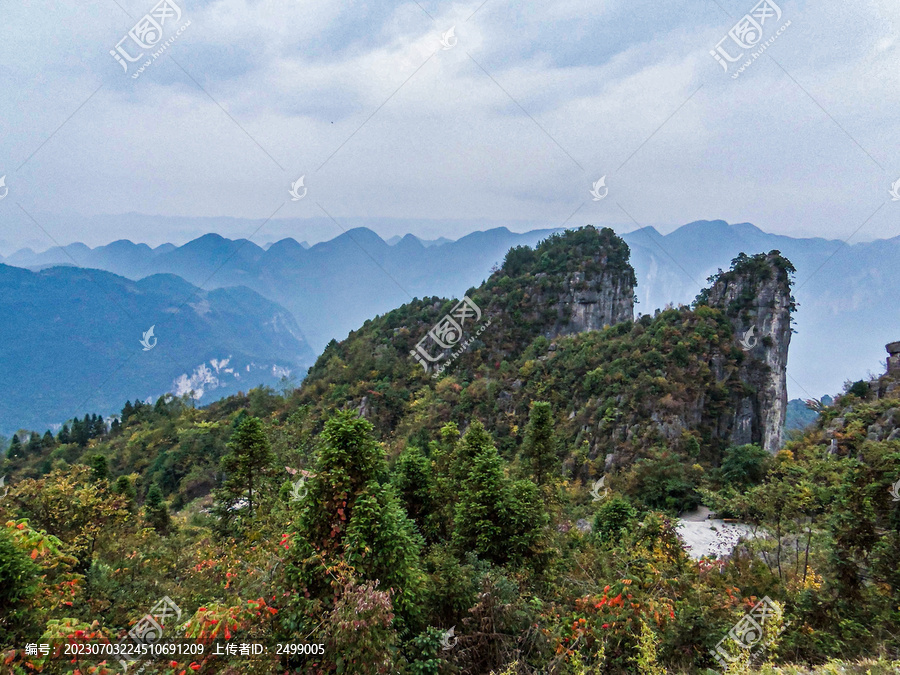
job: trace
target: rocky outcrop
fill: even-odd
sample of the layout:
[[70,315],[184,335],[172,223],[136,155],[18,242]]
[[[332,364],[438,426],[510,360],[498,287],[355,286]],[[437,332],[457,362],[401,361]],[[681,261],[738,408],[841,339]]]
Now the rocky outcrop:
[[634,286],[627,274],[621,274],[617,270],[595,276],[590,282],[586,280],[584,272],[575,272],[565,279],[562,295],[556,300],[557,322],[546,335],[551,338],[564,335],[602,329],[606,326],[633,320],[634,302]]
[[731,271],[717,275],[712,286],[706,293],[706,304],[721,309],[729,318],[734,329],[736,345],[745,353],[739,368],[739,378],[744,384],[743,390],[735,397],[733,418],[723,421],[732,444],[757,443],[772,454],[781,447],[787,405],[786,366],[791,334],[790,324],[794,303],[790,290],[792,265],[775,250],[768,254],[749,257],[743,254],[736,259]]
[[886,344],[886,350],[889,355],[887,361],[887,375],[896,377],[900,375],[900,340]]

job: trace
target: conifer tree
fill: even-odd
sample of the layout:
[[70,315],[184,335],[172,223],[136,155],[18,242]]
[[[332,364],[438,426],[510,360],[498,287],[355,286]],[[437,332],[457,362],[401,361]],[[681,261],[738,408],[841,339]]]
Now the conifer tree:
[[97,481],[107,480],[109,476],[107,459],[104,455],[97,453],[91,459],[90,464],[92,472],[92,480]]
[[222,458],[221,467],[226,476],[222,487],[217,495],[221,507],[231,512],[240,500],[247,499],[249,518],[253,517],[255,507],[259,501],[259,490],[275,459],[261,421],[255,417],[246,417],[233,433],[228,445],[230,452]]
[[70,433],[68,425],[64,424],[57,436],[57,441],[61,444],[67,444],[71,442]]
[[521,559],[537,542],[541,528],[547,523],[547,515],[542,507],[538,487],[530,480],[511,481],[504,473],[503,463],[490,436],[479,422],[474,422],[464,436],[460,445],[464,453],[477,450],[477,454],[471,459],[469,472],[462,482],[454,519],[453,543],[460,552],[473,550],[480,556],[499,564]]
[[31,432],[28,442],[25,449],[27,455],[36,455],[40,454],[41,450],[41,442],[40,437],[36,432]]
[[404,504],[410,517],[414,519],[423,533],[425,532],[426,518],[432,513],[434,481],[431,469],[431,464],[419,448],[409,445],[396,460],[392,482]]
[[523,455],[527,466],[535,482],[539,485],[545,484],[559,465],[559,454],[553,427],[551,405],[546,402],[534,402],[531,407],[530,415],[523,446]]
[[11,441],[10,445],[7,451],[7,458],[12,459],[24,456],[23,455],[22,446],[18,434],[14,434]]
[[145,500],[144,509],[144,515],[146,520],[155,530],[161,534],[167,534],[170,526],[170,518],[167,507],[163,501],[162,493],[158,485],[154,483],[149,489]]

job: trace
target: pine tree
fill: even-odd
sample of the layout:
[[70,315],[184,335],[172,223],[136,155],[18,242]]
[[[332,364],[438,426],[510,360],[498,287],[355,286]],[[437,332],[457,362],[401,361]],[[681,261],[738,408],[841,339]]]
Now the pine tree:
[[392,482],[404,504],[407,512],[417,523],[421,531],[425,532],[426,519],[433,511],[433,493],[434,487],[430,461],[424,455],[420,449],[414,446],[408,446],[397,459],[392,478]]
[[23,456],[23,452],[21,443],[18,434],[14,434],[11,441],[10,445],[7,451],[7,458],[12,459],[18,458]]
[[128,476],[122,475],[117,478],[113,490],[117,494],[124,496],[128,501],[128,510],[133,511],[136,498],[136,491],[134,486]]
[[[504,541],[502,524],[506,516],[504,507],[508,498],[507,485],[503,471],[502,461],[492,443],[491,444],[483,447],[471,462],[471,473],[463,480],[458,504],[455,511],[453,541],[459,551],[474,551],[480,556],[496,562],[503,562],[506,557],[507,542]],[[464,436],[463,445],[467,442]]]
[[240,500],[247,498],[249,518],[253,517],[254,507],[259,501],[259,490],[274,461],[274,456],[261,421],[255,417],[247,417],[233,433],[228,445],[230,452],[222,458],[221,467],[226,476],[223,486],[217,493],[221,505],[227,511],[231,511]]
[[459,443],[455,445],[450,465],[450,475],[455,492],[459,490],[463,482],[472,472],[475,458],[488,448],[494,449],[493,439],[479,420],[474,420],[469,426]]
[[383,486],[373,479],[366,487],[355,502],[346,533],[345,554],[348,563],[367,580],[378,580],[382,589],[392,589],[392,601],[401,619],[400,629],[420,628],[421,610],[421,595],[424,589],[425,577],[420,564],[420,553],[424,543],[400,503],[391,486]]
[[44,435],[42,439],[41,444],[44,449],[51,449],[56,446],[56,441],[53,436],[50,430],[46,430]]
[[123,426],[127,425],[128,420],[132,416],[134,412],[134,408],[129,399],[122,408],[120,420]]
[[92,437],[97,438],[101,438],[106,435],[106,426],[102,416],[98,415],[93,422],[93,432]]
[[352,412],[346,411],[335,414],[325,422],[316,463],[316,476],[308,482],[309,494],[299,520],[299,528],[305,539],[326,551],[338,551],[341,547],[348,520],[351,516],[358,495],[369,482],[383,477],[386,469],[384,451],[372,437],[372,424]]
[[95,454],[91,459],[90,464],[92,472],[92,480],[97,481],[108,480],[109,475],[107,458],[101,454]]
[[546,402],[534,402],[531,407],[530,415],[523,445],[523,455],[527,466],[536,483],[541,486],[548,481],[559,464],[559,455],[558,446],[554,436],[551,406]]
[[144,509],[144,515],[146,520],[155,530],[161,534],[167,534],[170,526],[170,518],[167,507],[163,501],[162,493],[158,485],[152,484],[149,489],[145,500]]
[[548,517],[543,509],[538,487],[530,480],[511,481],[504,473],[503,463],[489,435],[479,423],[472,423],[460,446],[473,450],[478,447],[478,453],[471,459],[470,470],[461,485],[459,500],[456,506],[452,539],[455,546],[460,552],[473,550],[480,556],[499,564],[520,560],[536,543]]
[[61,444],[67,444],[71,442],[70,433],[68,425],[64,424],[57,436],[57,441]]
[[37,433],[31,432],[28,442],[25,449],[26,454],[31,455],[40,455],[42,447],[40,437]]

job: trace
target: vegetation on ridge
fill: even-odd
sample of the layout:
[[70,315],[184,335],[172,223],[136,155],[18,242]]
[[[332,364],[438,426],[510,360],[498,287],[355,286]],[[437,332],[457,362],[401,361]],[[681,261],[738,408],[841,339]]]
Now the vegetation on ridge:
[[[888,490],[900,477],[900,391],[888,380],[853,384],[774,457],[751,445],[730,447],[718,427],[744,386],[728,369],[748,357],[736,346],[729,318],[713,307],[679,308],[584,334],[547,339],[539,322],[520,328],[531,337],[494,362],[515,333],[498,317],[498,335],[471,347],[436,383],[408,355],[409,346],[449,307],[419,301],[372,321],[322,356],[302,389],[280,395],[262,388],[195,409],[185,400],[163,396],[153,405],[127,403],[114,427],[89,417],[59,434],[16,438],[1,469],[11,487],[0,505],[0,662],[14,673],[117,673],[118,662],[78,656],[73,661],[25,654],[27,642],[119,640],[164,595],[184,612],[165,626],[165,636],[267,643],[265,657],[196,655],[148,662],[145,672],[479,674],[694,673],[716,666],[711,651],[763,596],[783,607],[782,627],[752,669],[767,673],[845,668],[838,661],[880,658],[880,663],[860,663],[869,672],[896,672],[900,649],[900,506]],[[679,541],[676,514],[700,501],[757,528],[728,558],[693,560]],[[275,643],[321,643],[324,654],[277,655]],[[550,255],[548,271],[569,274],[557,259]],[[526,259],[516,278],[534,278]],[[731,673],[752,667],[739,659]]]

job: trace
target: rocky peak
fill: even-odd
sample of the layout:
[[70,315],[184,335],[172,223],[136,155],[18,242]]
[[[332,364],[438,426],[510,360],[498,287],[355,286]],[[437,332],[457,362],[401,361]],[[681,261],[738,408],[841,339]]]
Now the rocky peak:
[[598,229],[589,225],[576,230],[570,230],[550,236],[533,249],[524,246],[511,249],[502,267],[487,284],[501,291],[510,288],[514,293],[521,292],[521,301],[516,304],[522,317],[539,326],[542,334],[548,338],[594,330],[633,319],[635,275],[629,261],[630,252],[626,243],[609,228]]
[[748,256],[742,253],[733,262],[731,271],[718,273],[711,280],[713,285],[699,296],[697,302],[721,309],[730,320],[734,331],[736,344],[745,354],[740,367],[740,378],[746,386],[735,402],[734,416],[729,425],[730,442],[735,445],[757,443],[772,454],[780,448],[787,405],[786,365],[791,333],[791,313],[796,308],[791,293],[790,275],[795,269],[777,250],[766,254]]

